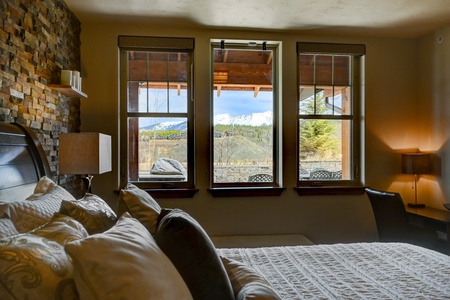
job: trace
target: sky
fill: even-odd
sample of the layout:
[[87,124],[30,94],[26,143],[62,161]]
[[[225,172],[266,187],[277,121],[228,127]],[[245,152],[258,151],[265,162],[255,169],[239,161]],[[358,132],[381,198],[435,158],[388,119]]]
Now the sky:
[[272,92],[259,92],[256,98],[254,98],[254,93],[251,91],[226,91],[222,90],[219,97],[217,97],[217,91],[214,91],[214,115],[227,113],[233,116],[237,116],[260,112],[273,111],[273,101]]
[[[227,113],[233,116],[239,116],[253,113],[264,112],[273,110],[273,105],[272,92],[268,92],[260,91],[255,99],[253,91],[230,91],[222,90],[219,97],[217,97],[217,91],[214,91],[214,115]],[[187,91],[182,89],[179,97],[176,90],[170,90],[169,98],[170,100],[170,112],[186,112],[187,107],[186,103]],[[165,90],[153,90],[149,95],[149,99],[160,99],[158,104],[151,100],[149,105],[150,111],[158,111],[162,112],[167,110],[166,103],[167,95]],[[140,101],[139,108],[141,112],[147,112],[147,96],[144,89],[142,89],[139,99]]]

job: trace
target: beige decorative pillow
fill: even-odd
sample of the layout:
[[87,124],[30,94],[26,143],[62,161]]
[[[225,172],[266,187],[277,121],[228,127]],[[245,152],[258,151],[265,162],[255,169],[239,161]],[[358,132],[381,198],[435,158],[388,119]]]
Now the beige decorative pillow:
[[225,257],[221,257],[231,283],[236,300],[258,299],[265,300],[277,300],[281,299],[277,292],[272,288],[269,282],[265,279],[251,267],[237,261]]
[[171,262],[158,247],[150,233],[138,220],[132,218],[126,212],[119,220],[114,227],[102,234],[93,235],[85,239],[66,244],[66,251],[73,260],[76,285],[81,299],[131,299],[135,300],[160,299],[192,299],[189,290]]
[[49,192],[54,189],[57,185],[55,182],[46,176],[43,176],[39,181],[36,186],[33,194],[26,198],[26,200],[33,200]]
[[45,224],[51,219],[54,213],[59,211],[62,201],[72,201],[76,199],[63,188],[57,185],[45,193],[35,197],[31,200],[25,200],[8,203],[0,204],[0,216],[6,215],[14,224],[19,233],[25,233]]
[[0,238],[3,238],[15,235],[19,233],[12,222],[9,218],[1,218],[0,221]]
[[157,202],[145,191],[130,183],[120,192],[118,201],[117,210],[119,216],[125,212],[129,212],[131,216],[139,220],[149,231],[153,236],[156,231],[157,222],[158,218],[161,208]]
[[87,237],[89,235],[84,226],[76,220],[69,216],[59,213],[55,213],[50,222],[44,226],[35,230],[31,232],[32,234],[46,238],[50,240],[55,241],[62,245],[64,245],[69,242]]
[[[29,233],[21,234],[8,238],[0,239],[0,299],[78,299],[78,294],[73,277],[73,267],[64,249],[64,242],[87,237],[87,233],[81,226],[67,219],[68,217],[55,216],[53,220],[33,234]],[[47,235],[48,238],[36,235],[37,234]],[[55,240],[50,240],[49,238],[55,238]]]
[[69,216],[77,220],[85,227],[89,234],[94,234],[103,232],[111,228],[117,220],[117,216],[114,212],[104,200],[94,194],[86,193],[84,197],[75,201],[62,201],[61,205],[60,212]]

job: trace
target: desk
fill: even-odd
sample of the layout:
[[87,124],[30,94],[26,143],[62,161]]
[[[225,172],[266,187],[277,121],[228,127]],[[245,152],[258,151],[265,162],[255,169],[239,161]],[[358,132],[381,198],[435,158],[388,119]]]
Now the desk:
[[437,247],[439,247],[439,244],[443,244],[445,249],[440,249],[450,255],[450,211],[441,210],[429,207],[421,208],[413,208],[406,206],[406,210],[409,215],[409,220],[411,225],[417,226],[423,229],[424,233],[430,236],[435,239]]

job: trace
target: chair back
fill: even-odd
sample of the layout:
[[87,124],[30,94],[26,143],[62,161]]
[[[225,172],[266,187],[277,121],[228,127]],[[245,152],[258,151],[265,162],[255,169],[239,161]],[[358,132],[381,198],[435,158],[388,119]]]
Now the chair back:
[[385,242],[401,242],[409,240],[409,229],[408,216],[402,199],[400,194],[395,192],[389,192],[367,188],[365,190],[371,204],[373,211],[378,231],[379,240]]
[[248,182],[272,182],[273,180],[273,176],[269,174],[256,174],[254,175],[250,175],[248,180],[250,181]]
[[320,169],[315,170],[311,171],[310,175],[310,179],[313,180],[331,180],[332,178],[332,172],[328,170]]

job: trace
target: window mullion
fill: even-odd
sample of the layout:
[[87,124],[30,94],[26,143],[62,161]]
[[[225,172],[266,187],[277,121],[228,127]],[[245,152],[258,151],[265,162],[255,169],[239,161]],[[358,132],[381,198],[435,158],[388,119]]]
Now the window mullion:
[[317,55],[314,55],[313,58],[314,58],[313,69],[313,75],[314,93],[314,115],[318,114],[317,113],[317,84],[316,80],[317,76]]
[[147,51],[146,56],[146,87],[147,85],[146,92],[146,111],[149,112],[150,112],[150,97],[149,93],[150,81],[149,75],[150,69],[149,58],[149,54]]
[[170,99],[170,64],[170,53],[167,53],[167,88],[166,92],[167,96],[166,103],[166,112],[168,112],[171,110],[169,109],[170,105],[169,101]]
[[336,110],[335,107],[335,56],[333,56],[335,55],[331,56],[332,61],[331,63],[332,71],[331,69],[331,73],[332,79],[331,77],[332,83],[331,81],[332,87],[332,114],[334,115]]

